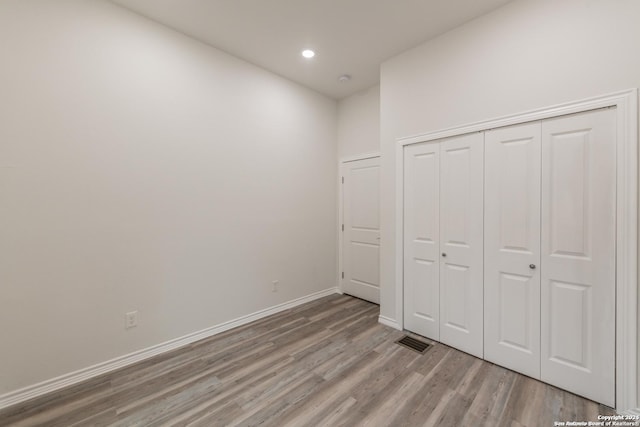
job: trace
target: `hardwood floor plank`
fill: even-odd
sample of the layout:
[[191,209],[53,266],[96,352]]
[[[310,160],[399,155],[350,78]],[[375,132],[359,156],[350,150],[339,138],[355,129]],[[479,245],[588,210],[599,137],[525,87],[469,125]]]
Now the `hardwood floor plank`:
[[172,427],[199,427],[222,426],[228,425],[242,415],[243,411],[241,407],[233,402],[230,402],[223,406],[215,408],[192,419],[187,422],[177,422],[172,420],[168,425]]
[[[434,352],[431,359],[436,358],[439,353],[441,356],[435,365],[429,363],[426,365],[431,366],[424,377],[424,381],[411,397],[408,398],[391,421],[392,425],[403,426],[411,426],[422,425],[432,413],[442,398],[449,389],[447,379],[449,374],[448,363],[451,359],[452,352],[447,346],[437,345],[443,353]],[[420,368],[415,371],[421,373]],[[436,350],[434,347],[430,352]]]
[[528,417],[524,416],[524,412],[527,407],[529,402],[536,401],[537,398],[540,403],[540,396],[537,397],[535,391],[531,386],[532,379],[521,375],[516,375],[512,389],[508,401],[508,405],[505,407],[501,416],[501,425],[505,426],[511,426],[514,422],[517,424],[522,424]]
[[[297,424],[302,425],[324,427],[332,427],[338,424],[340,420],[344,418],[345,415],[356,402],[354,398],[349,397],[345,401],[341,402],[334,408],[327,412],[326,416],[316,422],[307,424]],[[291,425],[291,427],[295,427],[295,425]]]
[[[176,376],[168,374],[165,382],[159,382],[155,379],[147,383],[126,389],[114,395],[113,403],[117,410],[118,415],[122,416],[136,411],[153,401],[163,399],[189,388],[200,381],[210,378],[214,378],[218,382],[220,381],[213,375],[217,368],[211,368],[205,371],[201,368],[196,371],[190,371],[190,375],[185,375],[181,372]],[[192,368],[192,366],[187,366],[187,368]]]
[[376,368],[375,375],[371,375],[364,381],[359,383],[351,395],[359,402],[370,401],[374,400],[377,395],[387,392],[386,387],[396,378],[401,375],[411,371],[406,369],[406,365],[419,356],[419,354],[397,345],[394,350],[383,354],[379,367]]
[[108,410],[100,412],[96,412],[92,411],[92,415],[86,418],[84,418],[72,424],[68,424],[69,427],[84,427],[88,426],[97,427],[112,426],[117,420],[117,415],[116,411],[112,408],[108,409]]
[[253,372],[248,372],[245,376],[234,379],[227,379],[216,392],[209,395],[207,399],[180,414],[176,414],[171,422],[177,425],[183,425],[195,422],[200,419],[225,419],[229,416],[227,412],[229,407],[234,413],[238,407],[242,413],[243,411],[235,401],[236,397],[240,394],[248,390],[256,390],[265,387],[265,383],[285,371],[292,359],[290,358],[284,358],[283,360],[273,364],[268,370]]
[[[436,419],[433,425],[442,426],[454,426],[463,425],[462,420],[466,412],[472,404],[473,399],[472,399],[453,390],[444,409],[440,412],[440,416]],[[430,425],[431,416],[425,425]]]
[[16,412],[5,417],[0,412],[0,425],[4,424],[18,426],[49,425],[54,426],[71,424],[91,415],[90,411],[95,407],[99,410],[106,410],[105,405],[99,405],[103,398],[108,398],[111,388],[109,380],[91,384],[86,387],[74,387],[66,392],[61,393],[58,399],[45,398],[41,403],[34,401],[32,406],[22,406],[22,408],[16,408]]
[[148,426],[176,412],[184,410],[185,406],[194,404],[197,400],[202,398],[213,391],[219,386],[220,382],[216,377],[208,377],[200,381],[196,382],[189,387],[182,388],[178,391],[174,393],[164,395],[160,398],[137,407],[135,411],[118,411],[118,421],[113,425],[119,427],[132,426]]
[[198,360],[201,356],[195,352],[188,345],[173,351],[155,356],[151,358],[120,369],[112,373],[107,374],[114,388],[118,388],[122,387],[127,388],[139,382],[145,382],[163,375],[164,372]]
[[327,380],[343,376],[343,371],[349,368],[352,364],[357,363],[361,357],[374,349],[381,342],[386,339],[388,331],[384,331],[375,326],[370,329],[372,333],[368,335],[368,340],[355,341],[350,341],[345,338],[345,342],[342,346],[343,351],[318,366],[314,371]]
[[246,415],[230,423],[229,427],[237,426],[246,427],[259,425],[280,427],[281,423],[279,419],[286,410],[294,406],[311,394],[324,380],[316,375],[304,376],[304,381],[293,383],[294,387],[289,387],[281,393],[268,398],[265,405],[258,405],[254,410],[247,412],[248,418]]
[[493,395],[494,396],[492,408],[489,413],[489,419],[498,426],[507,407],[512,396],[512,392],[514,389],[515,381],[519,375],[512,371],[503,368],[499,368],[504,371]]
[[456,394],[456,392],[452,390],[447,388],[441,396],[440,400],[438,400],[435,406],[432,411],[424,422],[425,423],[419,423],[414,425],[421,425],[427,427],[433,427],[441,424],[438,423],[448,405],[453,398]]
[[345,295],[331,295],[180,348],[59,391],[0,411],[0,426],[74,426],[256,426],[412,426],[552,426],[554,421],[596,421],[599,414],[610,415],[616,413],[611,409],[492,364],[436,342],[422,355],[395,343],[404,333],[378,323],[379,306]]
[[485,362],[479,359],[474,359],[464,374],[456,390],[460,395],[471,398],[474,397],[480,384],[480,380],[484,378],[483,371],[485,366]]
[[293,426],[302,425],[314,425],[323,421],[327,414],[336,410],[342,405],[342,402],[352,399],[349,395],[353,387],[353,383],[361,382],[370,375],[370,368],[376,361],[380,360],[381,355],[372,350],[361,357],[357,362],[352,364],[343,371],[343,375],[329,379],[320,385],[314,394],[308,397],[304,403],[293,408],[280,421],[284,424]]
[[378,308],[365,303],[366,304],[358,304],[342,312],[338,312],[333,319],[323,319],[324,327],[334,330],[343,330],[356,320],[360,318],[373,315],[378,316]]
[[[529,426],[533,426],[540,421],[540,415],[536,410],[537,408],[541,408],[543,402],[545,390],[545,384],[527,377],[527,381],[523,385],[524,389],[522,393],[523,399],[525,401],[514,403],[521,407],[519,416],[516,420],[522,425]],[[586,419],[596,420],[598,414],[595,414],[593,418],[589,418],[585,412]]]
[[406,370],[402,374],[395,377],[378,395],[378,397],[371,400],[365,405],[361,407],[359,412],[351,411],[356,412],[349,417],[343,417],[341,421],[335,425],[343,425],[348,426],[352,425],[371,426],[378,424],[383,420],[389,420],[395,417],[400,411],[404,402],[416,392],[420,384],[424,382],[424,376],[414,371]]

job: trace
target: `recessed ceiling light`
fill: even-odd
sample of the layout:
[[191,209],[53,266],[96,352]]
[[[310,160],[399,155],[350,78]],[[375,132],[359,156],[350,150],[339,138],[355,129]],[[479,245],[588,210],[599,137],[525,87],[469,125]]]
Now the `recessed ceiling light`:
[[310,59],[314,57],[315,56],[315,52],[313,50],[307,49],[302,51],[302,56],[308,59]]

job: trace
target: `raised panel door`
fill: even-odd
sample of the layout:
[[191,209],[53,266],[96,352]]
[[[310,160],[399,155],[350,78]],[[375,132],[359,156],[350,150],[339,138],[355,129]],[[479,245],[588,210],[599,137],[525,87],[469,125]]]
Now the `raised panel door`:
[[485,359],[535,378],[540,378],[540,173],[541,163],[540,122],[487,131],[485,135],[485,215],[484,254],[485,260],[484,277],[485,295],[484,299]]
[[379,199],[380,175],[379,158],[373,158],[349,162],[343,164],[343,219],[344,223],[343,246],[343,265],[344,277],[342,283],[342,288],[345,293],[379,304],[379,261],[380,253]]
[[615,406],[615,245],[616,146],[615,109],[606,109],[543,121],[542,126],[542,167],[541,314],[541,376],[542,380],[607,405]]
[[483,133],[474,133],[440,141],[440,291],[440,341],[444,343],[479,357],[483,357],[483,185],[484,138]]
[[404,324],[406,329],[439,341],[439,215],[440,149],[438,143],[424,143],[405,147],[404,152]]

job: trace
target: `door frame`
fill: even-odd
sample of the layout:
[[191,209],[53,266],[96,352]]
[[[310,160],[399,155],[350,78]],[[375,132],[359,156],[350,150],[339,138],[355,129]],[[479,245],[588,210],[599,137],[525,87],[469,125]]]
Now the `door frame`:
[[640,415],[637,398],[638,394],[638,336],[638,188],[638,88],[538,109],[413,136],[397,139],[395,149],[395,271],[395,323],[402,330],[404,326],[403,288],[404,190],[404,146],[475,132],[482,132],[496,128],[519,124],[609,107],[617,107],[616,126],[617,133],[616,144],[616,312],[616,410]]
[[338,160],[338,174],[337,178],[338,192],[338,216],[337,220],[338,244],[338,256],[337,287],[340,294],[343,294],[343,280],[342,276],[343,268],[343,240],[344,234],[342,230],[342,226],[344,223],[344,191],[342,179],[343,177],[343,166],[347,163],[375,158],[380,158],[380,152],[370,152],[365,154],[343,157]]

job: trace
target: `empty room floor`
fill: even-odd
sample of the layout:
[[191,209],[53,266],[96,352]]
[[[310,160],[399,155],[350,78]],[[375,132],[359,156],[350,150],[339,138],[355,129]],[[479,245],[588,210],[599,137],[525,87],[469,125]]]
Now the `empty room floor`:
[[43,397],[0,411],[0,425],[23,426],[255,426],[350,426],[361,425],[384,426],[552,426],[554,421],[596,421],[598,415],[616,414],[611,409],[435,342],[423,355],[396,343],[403,333],[378,323],[379,306],[355,298],[335,294],[277,314]]

